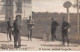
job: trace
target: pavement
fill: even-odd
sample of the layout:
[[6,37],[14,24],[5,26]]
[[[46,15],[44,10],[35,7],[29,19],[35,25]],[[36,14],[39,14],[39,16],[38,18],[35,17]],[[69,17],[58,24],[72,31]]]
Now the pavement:
[[0,51],[7,51],[5,50],[10,51],[46,51],[44,50],[49,51],[57,51],[55,50],[60,51],[79,51],[80,49],[80,45],[78,44],[70,44],[68,47],[66,42],[66,46],[63,46],[61,41],[45,41],[41,39],[33,38],[32,37],[32,41],[29,41],[27,37],[21,36],[21,45],[23,45],[19,48],[14,48],[14,40],[12,35],[12,41],[11,42],[7,40],[7,35],[3,33],[0,33]]

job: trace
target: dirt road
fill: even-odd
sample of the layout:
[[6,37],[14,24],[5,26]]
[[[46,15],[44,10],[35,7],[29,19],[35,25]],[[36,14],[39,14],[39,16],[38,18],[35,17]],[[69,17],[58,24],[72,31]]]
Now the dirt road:
[[[3,33],[0,33],[0,50],[12,50],[13,51],[14,50],[20,51],[20,50],[25,50],[25,51],[42,51],[42,50],[49,50],[49,51],[52,50],[55,51],[56,50],[60,51],[60,50],[66,51],[67,50],[67,51],[76,50],[77,51],[80,50],[80,45],[77,44],[70,44],[70,46],[64,46],[62,45],[62,42],[59,41],[43,41],[42,39],[32,38],[32,41],[29,41],[28,38],[23,36],[21,37],[21,44],[22,45],[21,48],[14,48],[14,41],[12,37],[12,41],[11,42],[7,41],[7,35]],[[13,37],[13,36],[12,36]]]

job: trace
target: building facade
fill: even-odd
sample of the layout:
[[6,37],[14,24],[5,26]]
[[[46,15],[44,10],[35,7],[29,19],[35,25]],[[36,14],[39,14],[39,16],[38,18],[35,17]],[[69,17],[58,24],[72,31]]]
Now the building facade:
[[[31,8],[31,0],[28,0],[29,1],[30,3],[24,2],[27,1],[27,0],[26,0],[1,0],[0,3],[0,10],[5,12],[3,13],[5,14],[0,14],[0,15],[4,15],[2,16],[6,18],[4,18],[6,22],[7,20],[8,22],[8,18],[12,18],[12,20],[14,20],[16,16],[17,15],[21,15],[23,20],[24,19],[25,19],[31,15],[31,10],[32,12]],[[2,13],[1,11],[0,13]],[[4,9],[4,10],[3,11],[3,9]]]

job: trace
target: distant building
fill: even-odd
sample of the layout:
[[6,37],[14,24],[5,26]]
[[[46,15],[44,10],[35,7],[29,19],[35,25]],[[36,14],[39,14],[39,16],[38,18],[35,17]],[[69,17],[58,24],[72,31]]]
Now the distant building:
[[[0,3],[0,17],[1,15],[0,19],[1,18],[6,21],[8,21],[8,18],[12,18],[12,20],[17,16],[15,15],[20,15],[24,18],[21,19],[25,19],[25,17],[29,17],[27,16],[31,15],[31,3],[27,3],[27,0],[1,0]],[[28,0],[28,1],[32,2],[29,0]],[[27,11],[29,12],[24,12]],[[27,9],[27,10],[26,11],[26,9]]]

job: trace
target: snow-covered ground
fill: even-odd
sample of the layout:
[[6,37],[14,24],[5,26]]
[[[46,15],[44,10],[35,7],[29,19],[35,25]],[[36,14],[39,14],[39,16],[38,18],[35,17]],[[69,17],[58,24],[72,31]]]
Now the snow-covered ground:
[[15,51],[13,50],[20,51],[20,50],[23,51],[21,50],[28,51],[41,51],[46,50],[50,51],[51,50],[55,50],[53,51],[58,50],[58,51],[61,50],[66,50],[64,51],[68,50],[67,51],[73,50],[77,51],[80,50],[80,45],[76,44],[70,44],[70,46],[64,46],[63,47],[62,42],[58,41],[44,41],[40,39],[34,38],[32,38],[32,41],[29,41],[27,37],[21,36],[21,46],[22,44],[21,48],[14,48],[14,42],[13,37],[11,42],[10,43],[7,39],[7,35],[2,33],[0,33],[0,50],[4,50],[2,51],[7,50],[8,50],[12,51],[10,50]]

